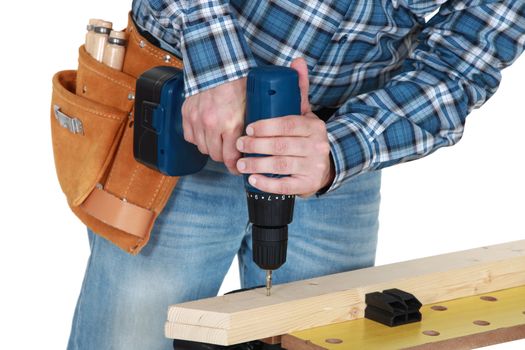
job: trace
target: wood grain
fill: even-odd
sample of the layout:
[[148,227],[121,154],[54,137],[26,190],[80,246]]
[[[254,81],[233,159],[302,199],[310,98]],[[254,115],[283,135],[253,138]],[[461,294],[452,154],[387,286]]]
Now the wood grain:
[[167,337],[227,345],[254,340],[363,317],[364,295],[369,292],[393,288],[399,288],[415,294],[423,304],[428,304],[508,288],[525,284],[525,240],[485,247],[359,270],[274,286],[271,297],[267,297],[263,288],[244,292],[170,306],[165,331]]

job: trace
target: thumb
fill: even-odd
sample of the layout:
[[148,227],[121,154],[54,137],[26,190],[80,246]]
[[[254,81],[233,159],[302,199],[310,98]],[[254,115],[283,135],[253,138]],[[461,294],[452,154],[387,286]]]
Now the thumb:
[[291,64],[291,68],[295,69],[298,73],[299,86],[300,90],[301,98],[301,114],[304,115],[309,112],[311,112],[311,109],[308,96],[309,90],[308,68],[305,60],[301,57],[302,58],[297,58],[293,60]]

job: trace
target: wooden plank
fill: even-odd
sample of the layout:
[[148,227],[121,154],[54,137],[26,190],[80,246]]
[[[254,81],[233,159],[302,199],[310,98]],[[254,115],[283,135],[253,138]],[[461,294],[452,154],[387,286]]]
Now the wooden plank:
[[341,322],[362,317],[364,306],[364,295],[369,292],[382,290],[395,287],[408,291],[416,295],[422,303],[427,304],[513,287],[525,284],[525,240],[521,240],[493,246],[474,249],[348,272],[274,286],[271,297],[266,297],[264,288],[170,306],[165,331],[167,337],[227,345],[289,333],[299,330]]
[[490,301],[485,300],[486,295],[480,295],[457,299],[437,304],[424,305],[421,310],[423,317],[421,322],[391,328],[366,319],[359,319],[297,332],[282,337],[282,346],[289,350],[348,350],[352,349],[383,350],[403,349],[408,350],[439,349],[447,350],[452,349],[470,349],[525,338],[525,286],[490,293]]
[[282,337],[280,336],[271,336],[273,337],[266,338],[259,340],[267,344],[273,345],[277,344],[281,344],[282,340]]

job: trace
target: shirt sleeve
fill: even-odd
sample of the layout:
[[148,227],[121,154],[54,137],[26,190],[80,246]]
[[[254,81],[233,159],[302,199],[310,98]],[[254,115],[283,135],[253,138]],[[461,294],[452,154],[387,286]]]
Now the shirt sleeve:
[[[356,175],[425,156],[441,147],[453,145],[461,138],[466,117],[472,109],[479,107],[495,93],[501,80],[501,70],[515,61],[525,48],[525,0],[496,1],[492,0],[447,1],[431,20],[424,25],[415,48],[406,59],[401,70],[383,88],[354,97],[345,102],[327,123],[327,129],[335,170],[335,179],[326,192],[334,190],[344,181]],[[423,17],[424,12],[420,9],[413,9],[415,15]]]
[[231,81],[247,76],[249,69],[256,64],[250,49],[244,37],[243,32],[236,18],[232,13],[228,1],[220,0],[188,0],[186,1],[170,1],[171,6],[175,3],[180,3],[182,15],[181,51],[184,64],[185,84],[185,95],[189,96],[229,81]]

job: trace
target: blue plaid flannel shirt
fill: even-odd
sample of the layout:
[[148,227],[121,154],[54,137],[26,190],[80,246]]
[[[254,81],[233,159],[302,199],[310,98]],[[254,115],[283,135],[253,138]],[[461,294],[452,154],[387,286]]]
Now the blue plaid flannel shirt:
[[[250,67],[263,64],[288,66],[293,58],[303,56],[308,63],[310,84],[310,100],[314,110],[321,107],[338,108],[326,123],[336,175],[328,191],[334,190],[345,180],[358,174],[426,156],[441,147],[455,144],[462,136],[466,116],[473,109],[479,107],[495,93],[501,80],[501,70],[515,61],[525,48],[525,0],[290,0],[284,1],[244,0],[133,0],[133,17],[137,25],[159,39],[161,46],[183,59],[187,96],[247,75]],[[438,12],[426,23],[425,16]]]

